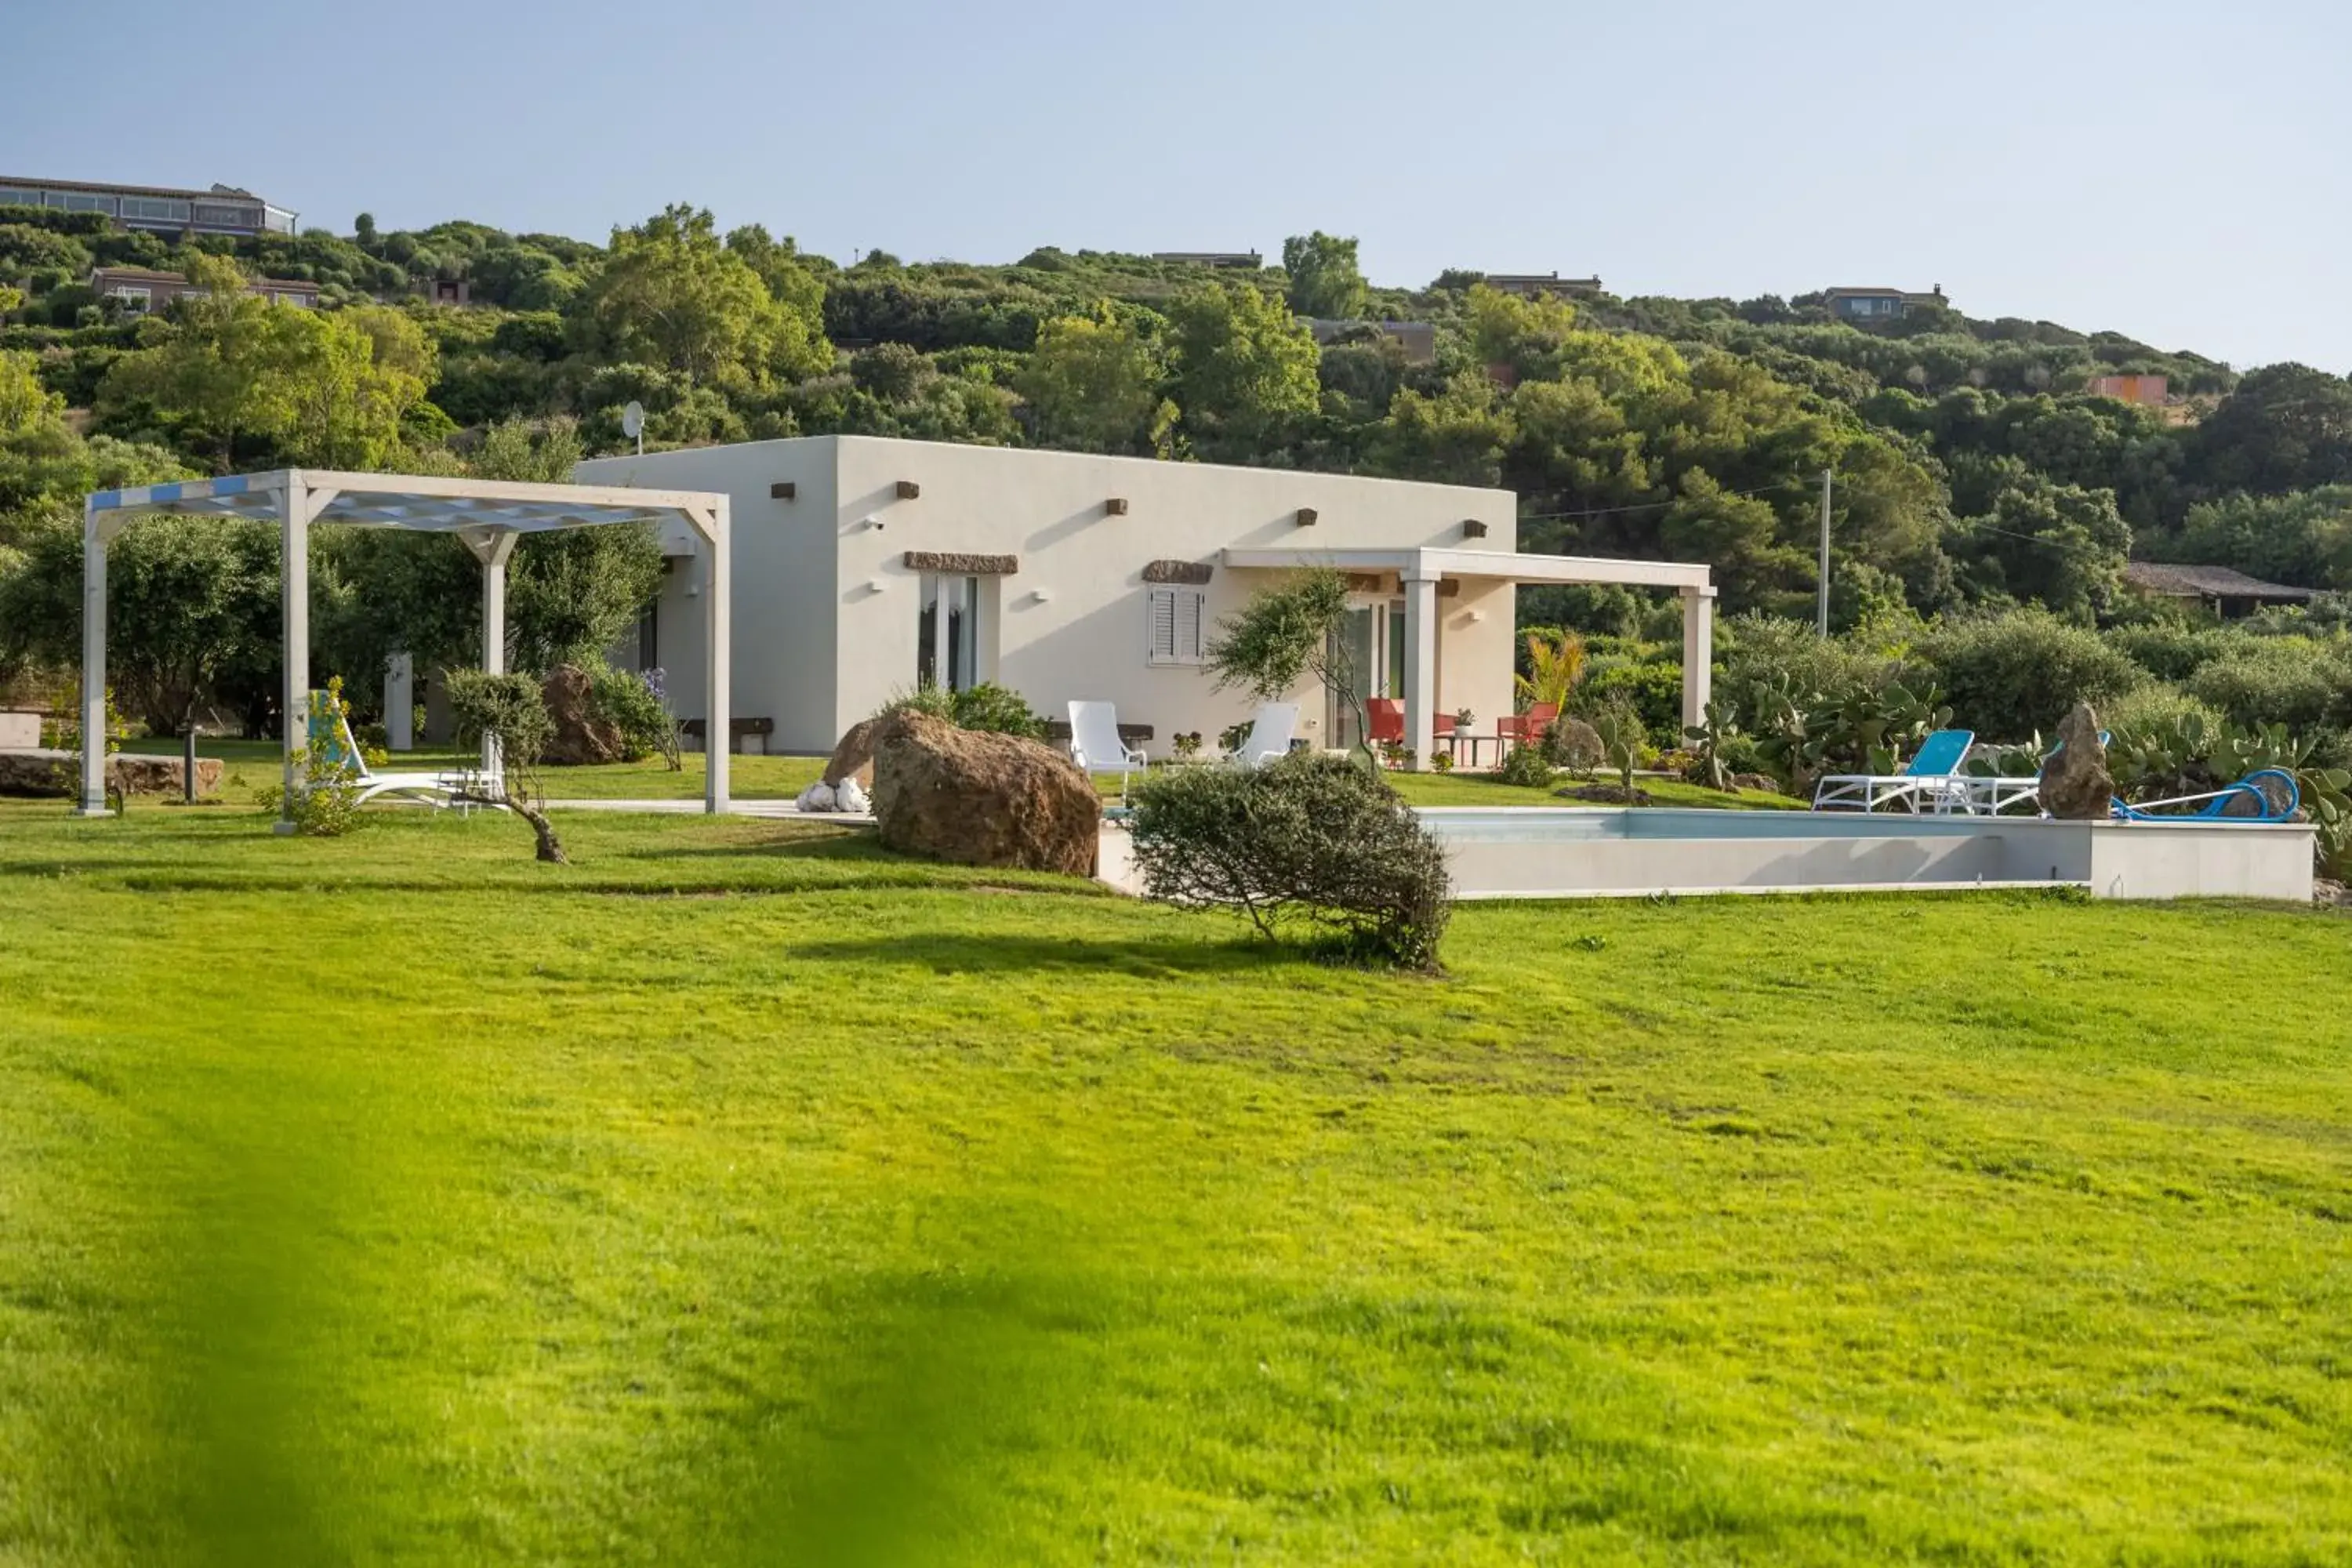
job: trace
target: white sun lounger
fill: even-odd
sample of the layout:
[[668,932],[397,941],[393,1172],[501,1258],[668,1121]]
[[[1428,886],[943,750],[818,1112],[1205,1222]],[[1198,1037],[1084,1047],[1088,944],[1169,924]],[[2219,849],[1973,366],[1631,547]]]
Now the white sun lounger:
[[310,692],[307,729],[310,753],[331,766],[347,763],[360,789],[355,805],[388,796],[393,803],[444,808],[458,803],[460,794],[467,795],[469,804],[478,803],[480,791],[469,790],[462,774],[418,772],[379,773],[370,770],[343,715],[328,705],[326,692]]
[[1149,761],[1146,752],[1127,746],[1119,733],[1115,705],[1106,700],[1070,700],[1067,705],[1071,730],[1070,752],[1075,763],[1090,775],[1117,773],[1124,796],[1129,773],[1148,768]]
[[1250,768],[1288,753],[1297,727],[1299,710],[1295,703],[1262,703],[1252,719],[1250,729],[1228,761],[1240,767]]
[[1975,740],[1972,731],[1942,729],[1925,738],[1906,770],[1896,774],[1832,775],[1818,781],[1812,809],[1816,811],[1848,810],[1869,812],[1887,806],[1916,814],[1924,810],[1938,814],[1970,811],[1969,782],[1959,772]]

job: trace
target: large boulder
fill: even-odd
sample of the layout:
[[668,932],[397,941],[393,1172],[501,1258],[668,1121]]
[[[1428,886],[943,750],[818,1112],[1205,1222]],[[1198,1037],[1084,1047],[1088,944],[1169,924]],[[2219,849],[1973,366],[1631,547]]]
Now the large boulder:
[[579,765],[623,761],[626,748],[618,728],[596,714],[589,674],[576,665],[563,664],[546,675],[542,686],[542,697],[553,727],[542,761],[551,765]]
[[2109,816],[2116,792],[2095,713],[2087,704],[2078,703],[2060,725],[2057,749],[2042,761],[2039,780],[2039,799],[2043,810],[2055,818],[2070,820],[2101,820]]
[[880,840],[887,847],[970,865],[1024,868],[1091,877],[1099,846],[1100,799],[1089,780],[1065,756],[1040,742],[999,733],[968,731],[926,714],[904,711],[885,716],[873,733],[873,802]]
[[822,782],[829,786],[838,786],[845,779],[855,778],[863,790],[870,791],[873,786],[875,736],[887,715],[866,719],[853,725],[841,737],[821,776]]
[[54,749],[35,748],[0,752],[0,795],[36,797],[69,797],[74,794],[78,756],[72,752]]
[[[79,791],[79,754],[67,750],[39,749],[0,752],[0,795],[72,798]],[[107,758],[106,777],[110,791],[128,795],[152,795],[177,796],[183,795],[184,762],[179,755],[118,753]],[[196,793],[201,796],[216,794],[221,782],[225,764],[217,758],[198,758],[196,764]]]

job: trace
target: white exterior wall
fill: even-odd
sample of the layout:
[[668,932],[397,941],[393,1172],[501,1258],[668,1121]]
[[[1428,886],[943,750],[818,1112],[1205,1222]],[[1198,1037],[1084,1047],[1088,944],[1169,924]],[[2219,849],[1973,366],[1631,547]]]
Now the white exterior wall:
[[[741,444],[595,459],[580,464],[574,475],[580,482],[722,491],[730,496],[734,590],[730,708],[738,717],[763,716],[774,720],[773,751],[829,752],[833,746],[835,616],[835,471],[829,438]],[[657,602],[657,644],[672,709],[683,718],[705,713],[702,594],[709,568],[697,540],[681,525],[663,540],[673,564]],[[774,500],[770,488],[781,480],[796,485],[793,500]]]
[[[979,668],[1056,720],[1074,698],[1112,700],[1125,721],[1153,726],[1153,754],[1166,755],[1173,733],[1197,730],[1208,737],[1248,716],[1254,702],[1237,689],[1216,694],[1201,668],[1148,664],[1146,564],[1163,558],[1211,564],[1203,619],[1229,616],[1277,574],[1227,570],[1218,557],[1226,547],[1516,549],[1516,500],[1509,491],[1283,471],[853,437],[824,437],[599,459],[580,466],[581,480],[726,491],[732,500],[735,536],[735,711],[774,719],[778,751],[828,752],[841,731],[916,681],[920,580],[903,562],[908,551],[1017,556],[1017,574],[982,580]],[[1483,731],[1510,709],[1514,595],[1509,584],[1464,582],[1458,596],[1439,600],[1440,709],[1472,708]],[[685,685],[698,658],[698,602],[687,595],[700,567],[682,561],[662,596],[659,637],[677,712],[695,714],[701,696]],[[1323,742],[1323,694],[1310,682],[1298,691],[1303,736]],[[789,479],[799,487],[795,501],[772,500],[770,484]],[[1464,538],[1468,518],[1486,524],[1485,539]],[[1297,525],[1301,507],[1318,513],[1313,527]],[[916,499],[898,499],[900,480],[919,486]],[[1107,510],[1112,497],[1129,502],[1124,516]]]

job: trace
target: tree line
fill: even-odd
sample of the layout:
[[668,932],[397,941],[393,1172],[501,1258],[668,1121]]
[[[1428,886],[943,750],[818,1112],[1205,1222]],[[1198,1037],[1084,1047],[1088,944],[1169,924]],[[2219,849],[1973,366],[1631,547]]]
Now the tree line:
[[[1351,239],[1314,232],[1286,243],[1279,266],[1235,274],[1111,253],[1040,248],[1010,266],[906,262],[877,251],[844,267],[752,225],[722,232],[708,211],[677,205],[594,244],[457,223],[386,233],[362,214],[350,233],[169,241],[84,215],[0,208],[0,675],[70,662],[71,627],[55,625],[79,495],[97,487],[289,465],[550,474],[576,456],[621,449],[620,408],[643,405],[649,447],[827,433],[886,435],[1507,485],[1520,494],[1524,548],[1707,561],[1732,612],[1811,615],[1821,472],[1832,470],[1833,620],[2037,605],[2083,625],[2126,614],[2121,571],[2132,554],[2223,564],[2312,589],[2352,590],[2352,382],[2292,363],[2238,374],[2214,361],[2041,322],[1976,320],[1931,305],[1867,331],[1832,321],[1822,300],[1522,299],[1459,269],[1411,290],[1369,283]],[[341,544],[326,530],[323,584],[352,583],[352,672],[374,637],[425,654],[467,644],[469,595],[427,603],[462,575],[463,555],[446,540]],[[655,568],[636,544],[561,547],[539,541],[518,582],[545,581],[601,608],[542,632],[524,615],[519,634],[549,649],[619,632]],[[165,310],[141,315],[88,288],[89,268],[129,263],[184,272],[199,291]],[[2153,409],[2090,395],[2091,378],[2114,371],[2167,374],[2181,402]],[[276,307],[244,290],[254,275],[315,281],[325,310]],[[1419,362],[1381,325],[1410,320],[1433,328],[1435,354]],[[1553,593],[1536,618],[1574,623],[1592,596]],[[425,303],[420,289],[462,281],[467,308]],[[219,684],[227,658],[156,689]],[[226,582],[236,574],[211,553],[182,574]]]

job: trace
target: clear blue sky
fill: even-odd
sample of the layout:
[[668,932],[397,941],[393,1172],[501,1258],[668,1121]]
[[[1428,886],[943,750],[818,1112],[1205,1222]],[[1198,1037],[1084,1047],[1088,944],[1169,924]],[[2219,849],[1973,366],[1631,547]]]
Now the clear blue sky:
[[1312,226],[1360,237],[1374,280],[1419,286],[1447,266],[1600,274],[1615,292],[1743,296],[1851,283],[1945,288],[1969,314],[2036,316],[2252,364],[2290,358],[2352,372],[2352,8],[2326,0],[2221,5],[2142,0],[1790,5],[1504,0],[1462,8],[1405,4],[985,5],[932,0],[855,5],[717,0],[487,0],[458,6],[357,6],[260,0],[193,22],[184,5],[116,0],[100,44],[74,5],[0,6],[0,173],[179,184],[242,184],[341,233],[362,209],[391,228],[455,217],[596,238],[676,199],[712,207],[725,226],[755,219],[839,258],[877,245],[907,258],[1013,259],[1033,247],[1265,249]]

